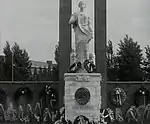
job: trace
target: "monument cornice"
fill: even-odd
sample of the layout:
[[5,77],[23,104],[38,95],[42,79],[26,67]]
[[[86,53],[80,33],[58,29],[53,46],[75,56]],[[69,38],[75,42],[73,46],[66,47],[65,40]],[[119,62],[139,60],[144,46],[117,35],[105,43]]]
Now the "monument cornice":
[[99,81],[100,79],[100,82],[102,78],[100,73],[65,73],[64,76],[65,81],[71,81],[82,82],[86,82]]

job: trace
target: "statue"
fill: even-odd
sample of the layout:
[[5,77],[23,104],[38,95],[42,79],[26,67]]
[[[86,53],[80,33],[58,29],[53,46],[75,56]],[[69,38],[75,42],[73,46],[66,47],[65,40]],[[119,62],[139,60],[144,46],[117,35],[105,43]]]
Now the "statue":
[[82,1],[80,1],[78,5],[78,6],[80,10],[81,11],[77,12],[73,13],[73,14],[70,19],[69,22],[70,25],[73,25],[75,36],[75,51],[77,55],[77,61],[81,62],[82,63],[86,60],[87,60],[89,55],[88,54],[88,45],[92,38],[93,32],[91,26],[90,19],[84,12],[84,8],[86,7],[84,2]]

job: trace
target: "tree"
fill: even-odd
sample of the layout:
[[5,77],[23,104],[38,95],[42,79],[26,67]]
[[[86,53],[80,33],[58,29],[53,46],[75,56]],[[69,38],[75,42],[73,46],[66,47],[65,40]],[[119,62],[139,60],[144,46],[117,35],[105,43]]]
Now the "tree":
[[119,49],[117,51],[117,60],[119,68],[119,70],[118,77],[120,81],[139,81],[143,80],[143,72],[141,68],[142,58],[142,51],[140,47],[140,45],[138,45],[138,42],[134,42],[132,38],[127,35],[126,35],[124,39],[120,41],[119,45]]
[[[19,45],[16,43],[14,44],[12,48],[10,48],[9,42],[6,42],[6,46],[4,48],[5,59],[4,66],[4,74],[6,78],[6,80],[10,81],[11,79],[12,81],[12,75],[14,79],[14,81],[24,81],[31,80],[31,60],[30,62],[28,54],[25,49],[20,49]],[[12,70],[14,74],[13,76],[12,74]]]
[[3,50],[3,51],[5,55],[5,62],[3,64],[3,68],[4,80],[8,80],[8,81],[12,80],[12,53],[9,42],[7,41],[6,40],[6,44]]
[[16,43],[15,43],[12,48],[14,63],[14,79],[17,81],[24,81],[31,80],[31,61],[29,59],[28,52],[27,54],[26,50],[22,49],[20,49],[19,45]]
[[5,59],[4,61],[4,56],[0,56],[0,81],[1,81],[5,80],[4,69],[4,63]]
[[117,80],[117,75],[118,69],[116,61],[116,57],[114,53],[113,48],[112,41],[110,40],[109,39],[108,44],[106,47],[106,51],[107,63],[107,76],[108,80],[113,81]]
[[150,80],[150,47],[148,44],[145,48],[146,57],[143,62],[143,67],[144,65],[143,69],[144,73],[144,80]]

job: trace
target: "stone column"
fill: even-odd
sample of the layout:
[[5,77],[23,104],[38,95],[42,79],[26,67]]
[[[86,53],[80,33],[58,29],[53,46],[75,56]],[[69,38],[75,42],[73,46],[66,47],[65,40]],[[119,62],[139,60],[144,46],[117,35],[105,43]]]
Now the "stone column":
[[64,100],[64,73],[66,73],[69,68],[70,64],[70,60],[71,46],[71,27],[68,23],[71,15],[71,5],[72,7],[71,1],[73,0],[59,0],[59,33],[60,49],[60,56],[59,73],[59,100],[60,108],[63,104]]
[[101,73],[103,81],[102,85],[101,83],[102,91],[102,107],[106,107],[107,103],[106,105],[107,98],[106,89],[106,82],[107,74],[106,69],[107,71],[106,64],[107,64],[106,57],[106,53],[105,55],[106,49],[106,22],[107,24],[106,19],[106,0],[95,0],[95,6],[94,4],[95,12],[95,47],[96,61],[97,73]]

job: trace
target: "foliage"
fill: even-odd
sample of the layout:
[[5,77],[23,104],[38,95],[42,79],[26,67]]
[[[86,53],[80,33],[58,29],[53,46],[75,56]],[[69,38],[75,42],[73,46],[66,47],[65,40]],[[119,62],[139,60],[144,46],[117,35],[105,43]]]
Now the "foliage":
[[138,81],[143,80],[143,72],[141,68],[142,58],[142,51],[139,44],[137,43],[139,42],[134,42],[134,41],[130,36],[129,38],[127,34],[124,39],[120,41],[119,45],[119,49],[117,51],[117,59],[119,70],[118,77],[120,81]]
[[144,80],[145,80],[149,81],[150,79],[150,47],[148,44],[145,48],[146,52],[145,50],[146,56],[146,57],[143,62],[143,67],[144,65],[143,69],[144,73]]
[[24,81],[31,80],[31,61],[29,59],[28,52],[27,54],[26,50],[22,49],[20,49],[19,45],[16,43],[15,43],[12,48],[13,55],[14,63],[13,61],[14,65],[14,78],[16,81],[20,81],[22,80]]
[[3,64],[3,69],[4,79],[7,80],[11,80],[12,78],[12,70],[11,72],[12,68],[12,52],[8,41],[6,41],[6,44],[3,50],[3,51],[5,55],[5,62]]
[[6,41],[6,46],[4,47],[5,61],[3,64],[3,70],[5,71],[3,71],[5,79],[5,80],[9,81],[12,80],[12,70],[14,74],[14,81],[24,81],[31,80],[31,60],[30,62],[28,54],[25,49],[20,49],[19,45],[16,43],[14,44],[12,48],[10,46],[8,41]]

